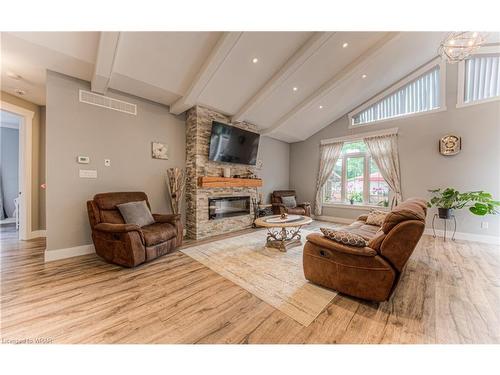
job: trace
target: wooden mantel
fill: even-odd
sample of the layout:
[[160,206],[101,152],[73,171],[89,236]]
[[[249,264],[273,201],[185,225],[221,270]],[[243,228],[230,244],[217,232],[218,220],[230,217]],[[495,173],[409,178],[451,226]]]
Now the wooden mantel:
[[261,179],[237,178],[232,178],[209,176],[202,176],[204,177],[199,177],[198,182],[199,187],[204,188],[230,187],[261,187],[263,183]]

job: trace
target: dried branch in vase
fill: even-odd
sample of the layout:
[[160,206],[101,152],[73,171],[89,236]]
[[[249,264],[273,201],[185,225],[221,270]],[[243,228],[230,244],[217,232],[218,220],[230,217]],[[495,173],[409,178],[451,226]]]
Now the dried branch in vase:
[[180,214],[180,206],[184,192],[185,188],[185,173],[183,169],[177,168],[169,168],[167,171],[167,184],[169,189],[171,206],[174,214]]

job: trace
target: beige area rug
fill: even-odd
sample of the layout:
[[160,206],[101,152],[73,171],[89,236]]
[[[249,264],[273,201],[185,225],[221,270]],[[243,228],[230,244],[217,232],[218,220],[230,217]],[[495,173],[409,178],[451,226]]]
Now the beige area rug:
[[[308,282],[304,277],[302,263],[302,256],[303,246],[298,246],[291,248],[286,252],[281,252],[276,249],[265,247],[266,231],[259,231],[184,249],[181,251],[226,278],[238,285],[292,318],[307,327],[323,310],[338,293],[325,289]],[[309,231],[301,230],[303,244]]]

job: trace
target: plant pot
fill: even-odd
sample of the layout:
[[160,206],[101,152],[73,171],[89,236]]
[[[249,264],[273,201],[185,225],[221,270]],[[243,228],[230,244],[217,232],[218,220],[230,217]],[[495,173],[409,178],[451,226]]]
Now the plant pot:
[[351,199],[350,202],[351,206],[352,205],[354,204],[354,200]]
[[438,208],[438,214],[439,218],[444,219],[449,219],[451,218],[452,210],[453,209],[445,208]]

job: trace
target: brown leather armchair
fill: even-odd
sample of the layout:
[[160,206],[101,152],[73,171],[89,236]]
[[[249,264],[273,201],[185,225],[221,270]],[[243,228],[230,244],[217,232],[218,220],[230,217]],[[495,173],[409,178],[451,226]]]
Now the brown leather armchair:
[[396,207],[388,213],[381,227],[366,224],[366,215],[361,215],[356,222],[343,229],[360,235],[369,241],[367,247],[355,247],[341,244],[326,238],[320,234],[308,234],[303,254],[303,266],[306,279],[314,283],[355,297],[378,302],[388,300],[396,287],[404,267],[424,232],[427,206],[424,199],[414,198],[406,201]]
[[306,202],[298,204],[293,208],[286,208],[282,201],[282,197],[287,196],[296,196],[295,190],[280,190],[278,191],[274,191],[271,196],[271,201],[273,212],[276,215],[281,214],[282,210],[290,214],[309,216],[311,216],[311,210],[310,203]]
[[125,224],[124,220],[117,207],[118,204],[137,201],[145,201],[150,209],[147,195],[142,192],[116,192],[114,193],[104,193],[95,195],[93,199],[87,202],[87,209],[92,233],[92,237],[97,254],[108,261],[126,267],[133,267],[173,251],[182,244],[183,234],[183,228],[180,215],[167,215],[153,214],[156,223],[142,227],[132,224]]

